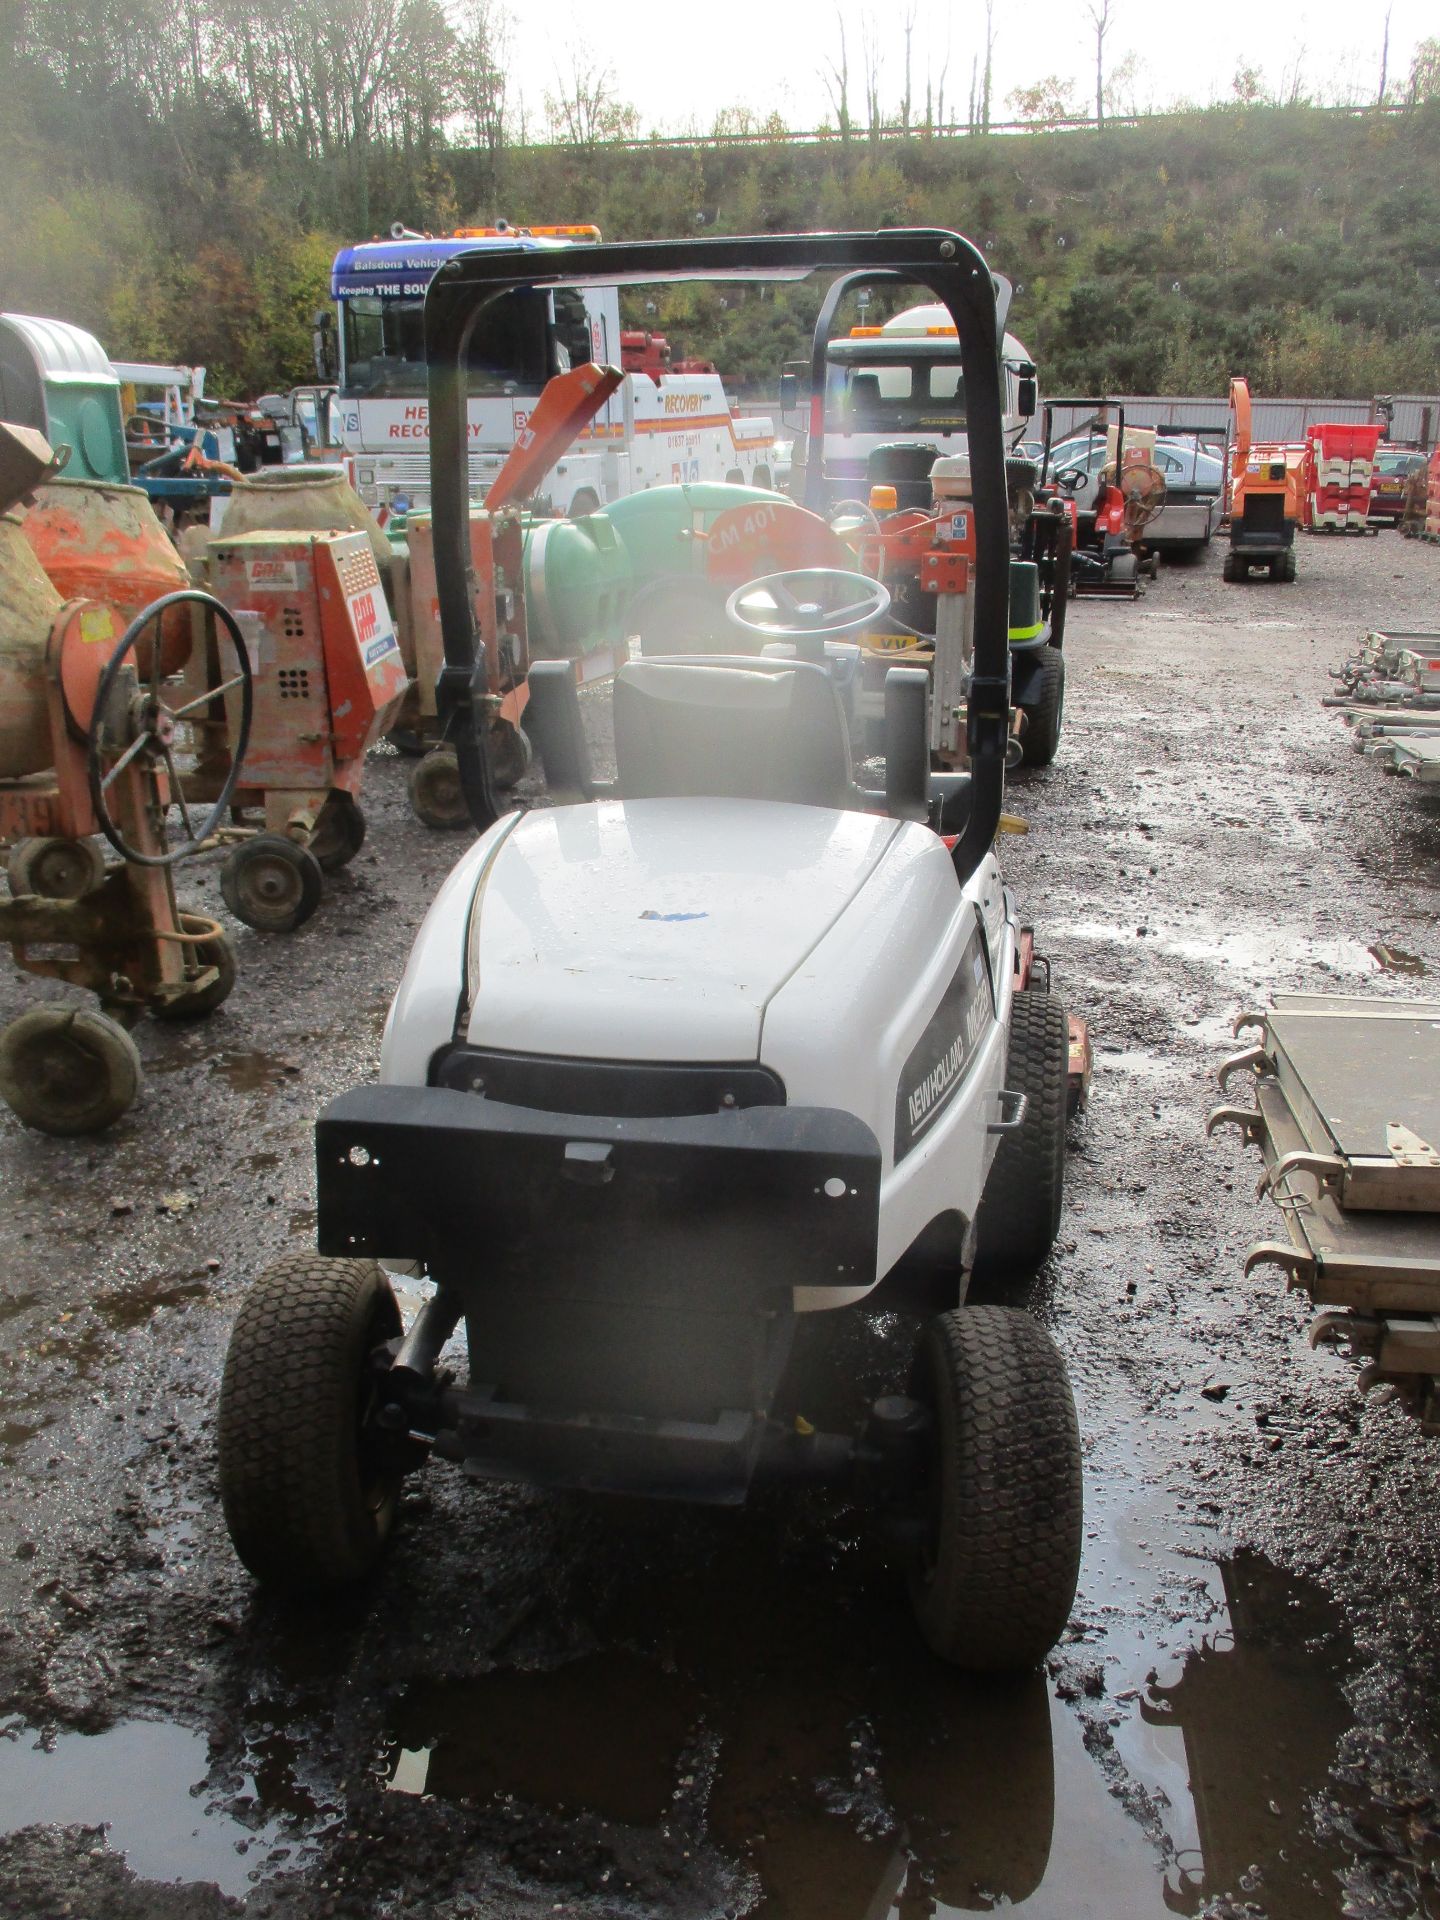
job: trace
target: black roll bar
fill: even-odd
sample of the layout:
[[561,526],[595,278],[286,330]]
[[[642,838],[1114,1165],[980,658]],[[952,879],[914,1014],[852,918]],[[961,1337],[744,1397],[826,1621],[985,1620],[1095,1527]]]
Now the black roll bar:
[[904,276],[893,269],[855,271],[841,276],[832,283],[819,310],[812,336],[810,372],[810,415],[806,446],[804,507],[823,516],[829,504],[824,476],[825,406],[827,352],[835,315],[843,299],[860,288],[903,283]]
[[1009,530],[1004,470],[1003,417],[995,290],[983,254],[961,235],[938,229],[900,229],[868,233],[777,235],[600,244],[582,249],[479,248],[443,263],[426,292],[424,324],[428,370],[434,553],[445,662],[437,683],[437,706],[444,737],[457,751],[462,788],[474,824],[483,831],[500,816],[486,745],[486,666],[473,615],[474,584],[469,553],[468,390],[466,368],[469,339],[481,311],[506,292],[535,287],[620,286],[695,280],[798,280],[817,270],[867,273],[928,288],[948,309],[956,327],[965,384],[977,555],[973,668],[968,699],[967,750],[971,771],[972,809],[951,857],[963,884],[993,845],[1002,807],[1009,718],[1008,578]]

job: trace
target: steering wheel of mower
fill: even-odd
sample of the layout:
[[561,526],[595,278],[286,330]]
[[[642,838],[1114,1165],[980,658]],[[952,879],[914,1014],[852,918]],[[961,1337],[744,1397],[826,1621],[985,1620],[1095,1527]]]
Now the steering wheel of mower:
[[836,639],[864,629],[883,616],[890,606],[890,592],[880,581],[854,571],[829,568],[787,570],[764,576],[735,588],[726,602],[726,618],[746,635],[768,641]]
[[[168,867],[199,850],[227,817],[250,735],[253,703],[253,672],[244,637],[232,613],[215,597],[197,589],[183,589],[159,598],[132,620],[107,663],[97,687],[86,739],[90,795],[100,833],[124,860],[145,867]],[[239,670],[216,686],[179,707],[169,707],[161,696],[161,645],[158,630],[152,645],[148,681],[134,671],[134,689],[128,692],[121,678],[143,632],[173,608],[186,603],[207,608],[234,649]],[[198,829],[194,826],[175,758],[175,726],[238,686],[241,691],[241,718],[222,789]],[[116,778],[135,763],[151,769],[166,768],[173,803],[179,807],[186,838],[157,854],[129,844],[109,808]],[[160,838],[168,843],[168,812],[159,823]]]

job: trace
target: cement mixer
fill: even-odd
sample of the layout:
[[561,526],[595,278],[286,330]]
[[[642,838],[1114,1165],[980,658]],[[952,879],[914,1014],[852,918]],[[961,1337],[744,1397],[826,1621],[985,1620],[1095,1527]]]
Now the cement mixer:
[[[291,932],[312,917],[323,895],[324,875],[348,864],[363,844],[366,824],[359,803],[365,753],[397,716],[410,681],[391,607],[392,558],[389,543],[338,468],[318,467],[262,473],[234,486],[219,534],[203,542],[188,536],[184,544],[192,576],[214,592],[243,630],[253,672],[254,729],[243,777],[232,793],[237,817],[218,829],[218,839],[231,843],[220,873],[222,896],[235,917],[263,932]],[[185,698],[195,711],[200,747],[195,792],[213,802],[234,758],[237,697],[221,689],[226,671],[211,649],[193,648],[182,669]],[[264,815],[260,825],[244,821],[246,810]]]
[[[209,596],[183,585],[140,610],[126,628],[113,606],[85,597],[62,598],[42,567],[15,507],[53,479],[59,463],[40,434],[0,423],[0,839],[11,841],[10,898],[0,902],[0,932],[21,968],[95,991],[101,1012],[54,1001],[35,1007],[0,1031],[0,1093],[24,1124],[58,1136],[91,1132],[110,1124],[132,1105],[142,1083],[139,1055],[128,1029],[144,1010],[164,1019],[207,1015],[227,997],[235,980],[233,957],[219,923],[178,905],[174,867],[210,843],[231,802],[249,732],[251,672],[244,637],[229,613]],[[240,716],[228,770],[209,806],[194,813],[181,768],[184,734],[197,709],[172,699],[165,677],[166,621],[197,619]],[[93,840],[97,834],[121,857],[109,871]]]

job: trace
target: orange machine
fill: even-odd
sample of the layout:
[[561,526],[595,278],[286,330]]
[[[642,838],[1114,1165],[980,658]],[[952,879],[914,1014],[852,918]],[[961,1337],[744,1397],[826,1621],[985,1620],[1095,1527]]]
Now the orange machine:
[[[501,786],[511,786],[528,770],[531,749],[519,725],[528,696],[526,677],[531,657],[525,598],[532,567],[542,583],[552,526],[531,527],[521,510],[560,455],[622,383],[621,371],[587,362],[549,380],[486,494],[486,508],[470,512],[469,536],[476,627],[486,661],[490,742],[494,777]],[[412,772],[409,791],[417,818],[435,828],[463,828],[469,824],[454,747],[439,740],[436,692],[444,661],[435,573],[433,530],[428,516],[419,516],[410,525],[408,603],[417,681],[413,701],[420,739],[432,743]],[[619,661],[607,655],[595,665],[612,672]]]
[[1229,383],[1232,424],[1230,451],[1230,550],[1223,568],[1226,582],[1247,582],[1252,568],[1263,567],[1271,579],[1292,582],[1296,576],[1295,534],[1304,515],[1308,450],[1304,445],[1256,444],[1251,439],[1251,397],[1245,378],[1236,377]]
[[[10,842],[10,898],[0,902],[0,935],[21,968],[94,991],[102,1012],[59,1001],[36,1006],[0,1031],[0,1093],[24,1124],[59,1136],[96,1131],[125,1113],[140,1089],[140,1058],[127,1029],[143,1011],[171,1019],[208,1014],[228,996],[235,965],[220,925],[177,904],[173,869],[207,842],[232,798],[249,722],[249,670],[237,626],[209,596],[187,588],[160,598],[123,631],[113,608],[83,597],[61,602],[9,507],[28,497],[51,452],[39,435],[0,425],[0,838]],[[197,608],[214,621],[209,645],[236,698],[233,764],[206,810],[193,815],[182,775],[182,734],[194,711],[169,701],[157,632]],[[123,862],[108,869],[95,839],[108,840]]]
[[[244,633],[254,677],[254,725],[248,760],[234,799],[238,807],[264,808],[264,829],[232,848],[221,869],[222,892],[229,909],[246,924],[264,931],[292,931],[311,917],[323,892],[323,872],[348,864],[363,843],[364,821],[358,803],[365,754],[396,716],[409,680],[369,539],[364,532],[323,533],[288,531],[221,535],[207,550],[211,585]],[[187,673],[194,701],[207,701],[201,762],[212,789],[228,763],[234,694],[221,701],[215,661],[206,648],[194,648]]]

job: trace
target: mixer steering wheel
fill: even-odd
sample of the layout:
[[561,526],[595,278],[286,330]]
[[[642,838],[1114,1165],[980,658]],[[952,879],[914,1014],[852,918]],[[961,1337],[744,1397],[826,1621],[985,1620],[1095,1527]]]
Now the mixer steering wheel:
[[864,630],[887,613],[891,596],[882,582],[857,572],[832,568],[809,568],[773,573],[741,585],[730,594],[725,611],[730,622],[747,635],[766,641],[832,640]]
[[[87,733],[87,767],[91,800],[100,832],[124,861],[147,867],[168,867],[199,850],[227,818],[250,735],[253,701],[253,674],[245,639],[232,613],[215,597],[197,589],[183,589],[157,599],[132,620],[107,663],[97,686]],[[195,604],[211,612],[217,623],[217,647],[228,638],[237,661],[236,671],[213,688],[175,708],[162,699],[162,647],[158,623],[171,608]],[[197,829],[176,760],[176,726],[205,710],[237,686],[241,695],[240,723],[221,789]],[[135,847],[127,841],[110,809],[115,782],[131,766],[167,772],[171,803],[179,808],[185,838],[169,846],[168,813],[154,823],[163,851]],[[141,676],[138,659],[127,667],[144,632],[153,622],[158,626],[151,642],[149,676]]]

